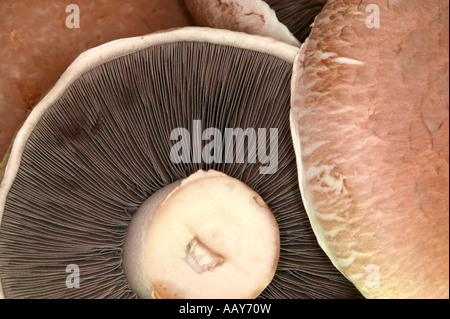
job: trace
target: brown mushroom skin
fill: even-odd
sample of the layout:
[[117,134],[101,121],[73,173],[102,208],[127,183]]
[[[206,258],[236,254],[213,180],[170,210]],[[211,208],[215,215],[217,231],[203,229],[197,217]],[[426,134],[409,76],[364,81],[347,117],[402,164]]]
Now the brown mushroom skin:
[[271,37],[292,45],[300,46],[300,43],[288,29],[288,28],[277,19],[276,14],[267,3],[261,0],[223,0],[219,1],[199,0],[184,0],[197,25],[201,26],[232,30],[246,33]]
[[327,0],[223,0],[219,1],[199,0],[184,0],[195,21],[198,25],[226,29],[248,33],[274,37],[280,40],[294,45],[298,45],[306,39],[310,32],[315,18],[321,11]]

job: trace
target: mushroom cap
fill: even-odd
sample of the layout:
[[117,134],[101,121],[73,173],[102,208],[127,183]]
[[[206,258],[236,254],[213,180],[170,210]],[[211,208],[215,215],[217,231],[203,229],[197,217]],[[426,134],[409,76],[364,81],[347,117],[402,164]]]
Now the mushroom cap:
[[[123,242],[132,216],[147,198],[165,186],[182,179],[201,169],[220,171],[242,181],[258,192],[274,213],[280,228],[281,253],[276,275],[267,289],[261,294],[261,298],[342,298],[361,297],[353,285],[338,272],[318,245],[302,206],[296,173],[297,169],[289,125],[291,67],[299,48],[268,38],[221,30],[186,28],[112,42],[82,54],[63,75],[56,85],[34,109],[15,139],[0,189],[0,269],[4,293],[9,298],[69,298],[136,298],[128,285],[122,269]],[[278,170],[273,174],[260,174],[260,163],[175,163],[168,158],[172,145],[170,138],[172,129],[185,128],[192,132],[193,120],[200,120],[204,129],[214,127],[223,131],[227,128],[277,128],[279,147]],[[65,266],[75,264],[80,267],[81,289],[67,289],[64,284],[67,276]]]
[[[317,18],[309,39],[303,45],[294,68],[291,117],[294,143],[297,155],[301,191],[306,209],[319,243],[337,268],[368,298],[448,298],[449,288],[449,30],[448,1],[440,0],[427,3],[425,11],[423,1],[348,1],[330,0]],[[375,21],[379,9],[380,27],[369,28]]]
[[[4,159],[0,168],[0,176],[3,180],[1,190],[6,194],[9,187],[3,186],[3,183],[10,184],[14,178],[20,164],[20,159],[27,139],[46,110],[56,102],[70,85],[80,76],[87,71],[115,58],[138,51],[151,46],[180,41],[199,42],[205,42],[231,46],[243,49],[259,51],[275,56],[288,62],[293,62],[298,49],[271,39],[262,37],[252,37],[236,32],[229,32],[222,30],[194,27],[186,27],[155,32],[149,35],[115,40],[83,52],[69,67],[46,96],[35,107],[21,128],[14,140],[14,146]],[[6,172],[7,164],[12,167]],[[5,204],[0,199],[0,207]]]

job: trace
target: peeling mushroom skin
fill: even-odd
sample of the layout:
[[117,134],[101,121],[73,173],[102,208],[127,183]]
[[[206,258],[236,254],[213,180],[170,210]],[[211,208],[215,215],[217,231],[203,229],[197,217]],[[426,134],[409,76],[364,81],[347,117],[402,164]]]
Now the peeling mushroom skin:
[[213,1],[207,0],[185,0],[186,4],[192,15],[197,25],[220,28],[273,37],[284,42],[299,46],[306,38],[309,34],[312,25],[316,16],[321,11],[327,0],[218,0]]
[[247,33],[272,37],[276,39],[293,45],[300,46],[300,42],[291,34],[286,26],[279,22],[274,11],[270,8],[266,2],[259,0],[184,0],[197,25],[243,32]]
[[[77,56],[86,50],[115,39],[142,35],[159,30],[194,25],[183,0],[130,0],[125,2],[101,0],[94,1],[86,0],[79,0],[72,2],[79,6],[80,20],[80,28],[69,29],[66,25],[66,20],[72,12],[66,12],[66,8],[71,2],[63,0],[42,0],[38,1],[18,0],[1,0],[0,5],[0,161],[1,163],[15,134],[26,119],[31,110],[53,86],[64,71]],[[7,164],[0,165],[0,178],[2,168]]]

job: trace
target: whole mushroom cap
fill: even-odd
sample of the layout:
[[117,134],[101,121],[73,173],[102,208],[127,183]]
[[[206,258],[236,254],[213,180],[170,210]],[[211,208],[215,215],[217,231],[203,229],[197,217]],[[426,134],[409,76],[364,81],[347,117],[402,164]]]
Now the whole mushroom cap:
[[[247,184],[258,193],[272,210],[279,225],[281,250],[276,274],[271,284],[261,293],[260,298],[348,298],[361,297],[353,285],[336,270],[317,243],[302,205],[296,174],[297,169],[289,124],[291,67],[299,48],[268,38],[223,30],[187,28],[156,33],[141,37],[118,40],[93,49],[81,55],[64,74],[55,86],[35,108],[16,137],[0,188],[0,273],[4,296],[8,298],[137,298],[127,282],[122,266],[123,244],[131,218],[145,200],[165,186],[185,178],[201,169],[220,171]],[[278,133],[278,154],[277,169],[271,174],[261,174],[260,168],[269,163],[249,161],[247,151],[244,163],[211,162],[173,162],[169,156],[175,143],[170,137],[174,129],[185,129],[192,133],[197,121],[201,123],[201,132],[208,128],[216,128],[223,133],[226,128],[276,129]],[[67,289],[67,266],[80,267],[80,289]],[[271,150],[270,135],[266,140],[266,156]]]
[[449,292],[449,28],[449,2],[442,0],[425,3],[419,0],[397,1],[350,1],[330,0],[318,16],[309,38],[303,45],[294,67],[291,120],[299,171],[299,181],[304,204],[319,243],[337,268],[368,298],[448,298]]

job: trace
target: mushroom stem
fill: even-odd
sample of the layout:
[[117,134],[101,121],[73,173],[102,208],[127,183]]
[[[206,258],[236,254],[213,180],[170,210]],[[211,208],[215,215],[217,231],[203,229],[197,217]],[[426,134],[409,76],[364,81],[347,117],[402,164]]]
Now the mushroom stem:
[[215,171],[199,171],[186,179],[170,185],[151,196],[136,213],[128,229],[124,247],[124,269],[129,284],[139,297],[164,299],[243,298],[247,299],[257,297],[272,280],[278,263],[280,244],[278,225],[272,212],[260,196],[252,189],[240,181]]
[[124,243],[123,256],[123,266],[126,277],[129,284],[132,289],[139,297],[143,298],[152,296],[153,288],[146,278],[145,249],[145,242],[148,228],[157,209],[168,195],[181,184],[181,180],[166,186],[151,196],[145,201],[134,215],[128,227],[126,238]]

